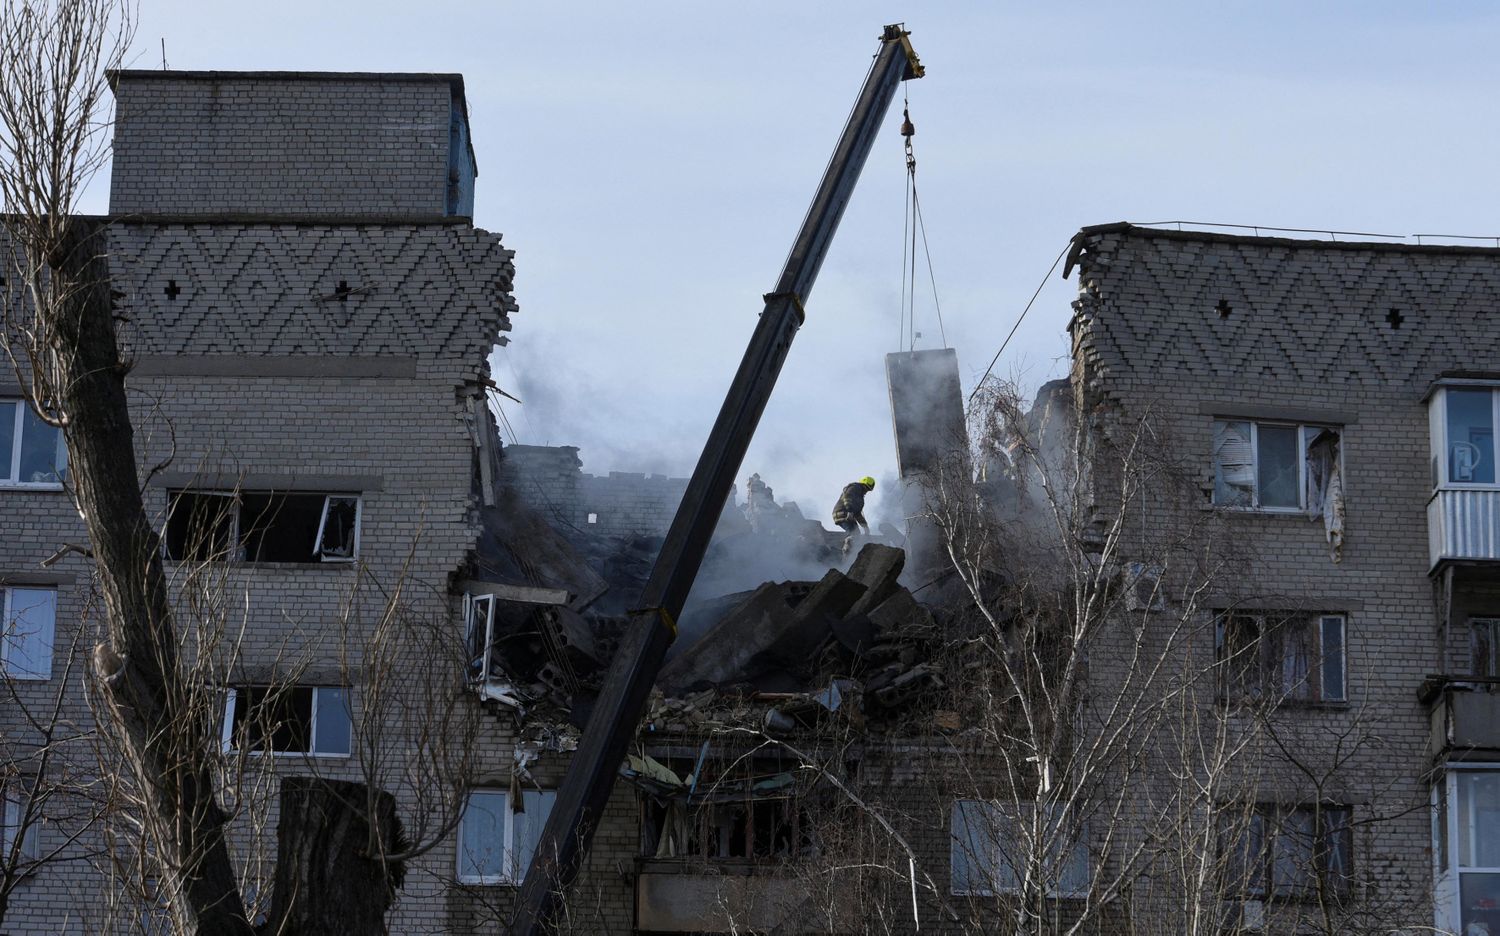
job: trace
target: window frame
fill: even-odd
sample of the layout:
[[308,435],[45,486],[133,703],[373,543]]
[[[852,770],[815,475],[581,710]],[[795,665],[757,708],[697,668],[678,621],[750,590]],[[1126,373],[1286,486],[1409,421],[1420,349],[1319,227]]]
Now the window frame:
[[[994,897],[1021,893],[1021,875],[1005,856],[1007,846],[1015,853],[1019,837],[1015,828],[1037,804],[1031,803],[1002,803],[991,800],[956,798],[950,803],[949,822],[949,893],[954,896]],[[993,834],[993,858],[996,864],[984,876],[988,878],[989,886],[960,888],[956,882],[956,859],[961,853],[967,863],[983,864],[982,860],[957,835],[957,815],[967,807],[977,807],[982,819],[987,819]],[[1094,879],[1094,860],[1089,848],[1089,828],[1086,820],[1071,846],[1071,853],[1064,859],[1053,858],[1050,862],[1059,870],[1057,887],[1049,886],[1046,898],[1067,900],[1088,898]],[[1069,872],[1078,870],[1075,864],[1081,862],[1083,885],[1067,888]],[[1049,805],[1049,813],[1056,810]]]
[[[1217,440],[1216,425],[1223,423],[1244,423],[1250,425],[1250,468],[1254,481],[1249,504],[1221,503],[1218,499],[1219,485],[1218,481],[1219,465],[1217,447],[1210,448],[1210,466],[1214,475],[1210,501],[1216,509],[1245,512],[1290,515],[1305,514],[1308,510],[1308,449],[1322,431],[1334,431],[1339,435],[1338,460],[1339,475],[1344,476],[1344,444],[1345,426],[1331,423],[1315,423],[1236,416],[1216,415],[1211,418],[1211,440]],[[1294,506],[1265,506],[1261,505],[1259,432],[1262,426],[1276,428],[1294,428],[1297,434],[1296,485],[1298,503]]]
[[[361,538],[363,519],[363,494],[350,492],[205,489],[194,488],[172,488],[167,491],[168,504],[162,522],[160,551],[163,559],[169,562],[228,562],[245,565],[291,565],[307,567],[353,564],[361,558]],[[247,495],[262,496],[318,496],[323,498],[317,528],[310,552],[318,561],[245,559],[246,542],[242,528],[243,497]],[[171,555],[167,527],[171,520],[175,499],[182,495],[229,498],[232,505],[229,514],[231,552],[235,555],[230,559],[202,559],[176,558]],[[334,500],[354,502],[355,512],[351,556],[326,555],[323,551],[323,537]]]
[[41,853],[38,844],[39,825],[35,818],[22,830],[22,815],[26,806],[26,797],[24,793],[17,793],[8,789],[3,792],[3,812],[0,812],[0,861],[8,861],[18,832],[22,834],[18,858],[21,862],[33,862],[39,859]]
[[[1276,706],[1340,707],[1349,705],[1348,678],[1349,665],[1348,616],[1345,612],[1284,612],[1244,609],[1225,609],[1214,612],[1215,664],[1219,669],[1218,692],[1221,701],[1234,702],[1272,700]],[[1307,695],[1301,695],[1297,686],[1287,686],[1286,673],[1287,646],[1292,634],[1300,630],[1307,630],[1317,657],[1309,661],[1304,681],[1310,688]],[[1235,659],[1244,649],[1229,652],[1229,627],[1234,619],[1253,620],[1258,632],[1253,642],[1254,658]],[[1330,633],[1337,634],[1338,680],[1335,693],[1329,693]],[[1243,679],[1236,667],[1254,666],[1254,680]]]
[[[221,741],[224,754],[235,755],[347,759],[353,756],[354,740],[353,725],[352,696],[350,686],[296,685],[281,687],[273,687],[267,684],[245,684],[226,687],[224,713],[221,728]],[[248,749],[243,751],[235,746],[235,714],[240,689],[254,689],[258,688],[275,688],[280,692],[293,692],[299,689],[310,689],[312,693],[310,714],[307,733],[309,750]],[[348,713],[349,751],[318,751],[319,694],[327,690],[338,690],[344,693],[344,710]]]
[[[1221,828],[1218,840],[1220,863],[1226,876],[1234,874],[1233,859],[1224,853],[1226,849],[1241,849],[1241,840],[1253,841],[1257,855],[1241,857],[1242,861],[1254,860],[1253,866],[1245,868],[1245,888],[1237,892],[1247,899],[1281,902],[1303,902],[1317,899],[1320,884],[1336,898],[1347,899],[1352,895],[1355,876],[1354,804],[1326,801],[1322,802],[1258,802],[1249,807],[1244,826],[1239,832],[1243,839]],[[1283,886],[1277,882],[1278,867],[1285,852],[1277,845],[1285,834],[1286,820],[1293,815],[1307,815],[1316,826],[1306,857],[1311,864],[1300,869],[1307,882]],[[1331,857],[1339,851],[1329,843],[1334,834],[1343,840],[1345,865],[1336,881],[1331,879],[1336,872]],[[1246,810],[1244,802],[1223,805],[1220,810]],[[1333,815],[1343,815],[1341,822],[1329,823]],[[1230,891],[1236,890],[1236,882],[1228,880]]]
[[[515,850],[515,811],[510,789],[498,787],[474,787],[465,792],[464,811],[456,828],[455,878],[460,884],[486,886],[520,886],[526,869],[517,865]],[[465,830],[474,794],[498,797],[503,803],[503,841],[500,853],[502,869],[499,874],[465,874]],[[523,796],[528,793],[540,795],[547,804],[548,812],[555,807],[557,791],[549,789],[531,789],[523,791]]]
[[[0,676],[13,680],[32,682],[45,682],[52,678],[53,660],[56,642],[57,623],[58,589],[54,586],[13,584],[0,586]],[[45,672],[11,672],[10,656],[13,640],[10,635],[13,596],[16,591],[47,593],[51,595],[51,619],[49,623],[48,635],[45,639]]]
[[[1486,382],[1454,382],[1437,387],[1428,405],[1432,464],[1432,478],[1434,490],[1465,490],[1488,491],[1500,490],[1500,385]],[[1490,398],[1491,457],[1495,469],[1495,480],[1491,482],[1456,481],[1451,479],[1450,447],[1448,417],[1448,395],[1451,390],[1470,391],[1488,391]]]
[[58,481],[32,482],[19,480],[20,462],[24,445],[23,435],[25,423],[25,414],[30,410],[26,400],[18,397],[0,397],[0,409],[9,404],[14,404],[14,414],[12,428],[12,449],[10,463],[2,466],[6,473],[0,476],[0,489],[47,491],[64,491],[68,470],[68,455],[65,441],[61,430],[50,426],[45,427],[56,434],[56,448],[53,465],[59,477]]
[[[1463,879],[1465,875],[1500,875],[1500,865],[1465,865],[1462,824],[1466,817],[1461,814],[1460,806],[1463,800],[1459,790],[1459,778],[1464,775],[1493,774],[1500,773],[1500,762],[1486,761],[1450,761],[1434,783],[1430,802],[1433,813],[1433,842],[1434,900],[1440,926],[1445,924],[1455,932],[1461,931]],[[1468,835],[1471,846],[1477,838],[1476,829],[1471,826]],[[1471,793],[1468,804],[1473,814],[1474,798]]]

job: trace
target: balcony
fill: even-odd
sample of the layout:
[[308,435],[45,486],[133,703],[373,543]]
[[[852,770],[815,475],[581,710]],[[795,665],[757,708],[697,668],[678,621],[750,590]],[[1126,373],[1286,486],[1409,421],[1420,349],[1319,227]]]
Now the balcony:
[[773,876],[752,864],[704,863],[649,859],[640,861],[636,881],[636,930],[665,933],[791,932],[822,931],[815,914],[808,914],[804,905],[809,897],[806,881],[786,876]]
[[1435,569],[1445,562],[1458,561],[1500,561],[1500,490],[1472,489],[1441,489],[1435,492],[1427,507],[1431,569]]
[[1429,676],[1424,682],[1419,693],[1420,700],[1430,706],[1430,751],[1433,757],[1441,757],[1446,760],[1493,759],[1500,755],[1500,679],[1483,677]]

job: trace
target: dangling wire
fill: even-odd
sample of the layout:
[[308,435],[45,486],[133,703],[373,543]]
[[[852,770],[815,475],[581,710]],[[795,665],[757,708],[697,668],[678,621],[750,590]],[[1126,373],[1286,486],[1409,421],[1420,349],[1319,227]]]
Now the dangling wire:
[[902,279],[900,298],[900,320],[898,335],[897,351],[904,350],[907,342],[907,320],[909,291],[908,282],[908,238],[913,235],[911,190],[914,167],[910,136],[906,132],[907,127],[911,126],[909,118],[909,99],[905,98],[904,84],[903,118],[902,133],[905,138],[905,146],[908,173],[906,186],[903,195],[903,219],[902,252],[900,267]]

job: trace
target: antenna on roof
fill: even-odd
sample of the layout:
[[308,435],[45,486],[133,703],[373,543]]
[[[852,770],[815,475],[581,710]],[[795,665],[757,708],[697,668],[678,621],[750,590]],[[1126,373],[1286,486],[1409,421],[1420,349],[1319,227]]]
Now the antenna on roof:
[[165,50],[165,40],[163,36],[161,39],[162,63],[162,70],[168,70],[168,67]]

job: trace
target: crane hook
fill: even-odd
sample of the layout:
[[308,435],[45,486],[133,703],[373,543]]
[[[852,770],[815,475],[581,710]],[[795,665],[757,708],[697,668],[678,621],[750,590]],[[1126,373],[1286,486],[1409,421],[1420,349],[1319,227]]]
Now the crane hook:
[[903,108],[903,122],[901,126],[900,132],[902,136],[909,139],[914,136],[915,130],[914,123],[910,120],[909,109]]

